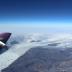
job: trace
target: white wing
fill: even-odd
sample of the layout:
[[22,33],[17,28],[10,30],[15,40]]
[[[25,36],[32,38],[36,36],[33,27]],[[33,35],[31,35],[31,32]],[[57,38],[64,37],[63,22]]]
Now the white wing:
[[0,45],[3,46],[7,45],[1,41],[0,40]]

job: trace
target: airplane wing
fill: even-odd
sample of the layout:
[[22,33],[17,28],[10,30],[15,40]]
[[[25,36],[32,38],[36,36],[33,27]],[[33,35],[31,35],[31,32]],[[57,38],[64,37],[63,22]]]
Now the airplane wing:
[[11,33],[1,33],[0,36],[0,47],[4,47],[6,44],[6,43],[10,37],[11,35]]
[[0,46],[5,46],[6,44],[1,41],[0,42]]
[[11,35],[11,33],[1,33],[0,36],[0,41],[3,41],[1,42],[6,43],[10,37]]

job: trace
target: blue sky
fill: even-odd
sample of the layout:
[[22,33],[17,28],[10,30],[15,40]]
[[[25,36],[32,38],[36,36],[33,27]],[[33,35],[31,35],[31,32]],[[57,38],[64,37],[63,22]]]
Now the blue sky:
[[0,0],[0,25],[9,26],[7,25],[12,25],[12,26],[16,25],[19,26],[17,25],[21,26],[19,25],[24,26],[32,26],[32,25],[37,27],[38,26],[49,26],[47,27],[51,26],[54,27],[52,26],[56,26],[60,27],[69,25],[72,26],[72,0]]

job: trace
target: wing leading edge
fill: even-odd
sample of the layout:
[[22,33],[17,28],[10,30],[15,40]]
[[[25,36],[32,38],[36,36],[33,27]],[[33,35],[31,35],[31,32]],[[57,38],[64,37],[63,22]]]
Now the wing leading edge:
[[0,47],[2,47],[6,45],[6,43],[10,37],[11,35],[11,33],[1,33],[0,36]]

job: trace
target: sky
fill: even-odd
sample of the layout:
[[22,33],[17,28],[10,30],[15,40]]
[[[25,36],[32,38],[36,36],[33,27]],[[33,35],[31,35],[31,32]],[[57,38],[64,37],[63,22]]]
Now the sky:
[[0,25],[6,25],[4,26],[10,25],[14,25],[12,26],[17,25],[21,26],[20,25],[24,26],[22,25],[27,26],[33,26],[31,25],[36,26],[68,26],[68,25],[72,26],[72,0],[0,0]]

